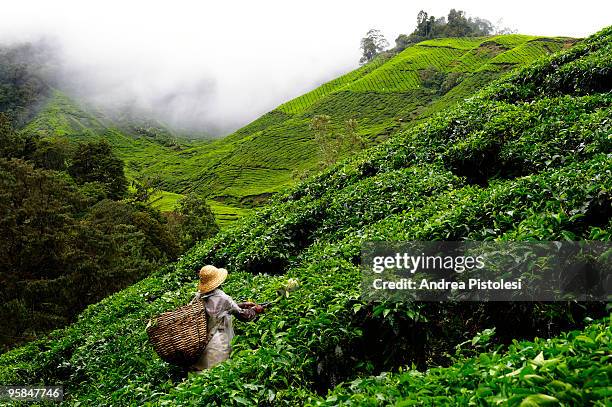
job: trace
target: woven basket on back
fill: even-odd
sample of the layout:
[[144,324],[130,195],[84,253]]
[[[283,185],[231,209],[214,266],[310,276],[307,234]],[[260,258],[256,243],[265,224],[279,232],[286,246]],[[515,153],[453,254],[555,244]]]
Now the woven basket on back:
[[195,301],[195,302],[171,311],[160,314],[151,321],[147,329],[149,340],[160,358],[167,362],[177,365],[186,367],[195,363],[204,351],[208,341],[207,318],[203,301]]

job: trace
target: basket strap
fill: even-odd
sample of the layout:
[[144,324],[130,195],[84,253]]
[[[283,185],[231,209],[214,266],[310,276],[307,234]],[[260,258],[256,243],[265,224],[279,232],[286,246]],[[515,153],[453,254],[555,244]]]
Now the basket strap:
[[[231,335],[233,331],[231,324],[231,315],[228,311],[224,311],[216,316],[208,315],[208,322],[207,326],[208,334],[208,341],[216,334],[220,327],[224,327],[222,328]],[[216,292],[209,293],[205,295],[198,292],[192,301],[193,302],[199,300],[204,301],[205,305],[207,299],[216,295]]]
[[[194,304],[197,301],[201,301],[203,302],[205,318],[209,318],[210,317],[207,312],[206,309],[206,299],[212,296],[211,294],[206,295],[202,295],[202,294],[198,292],[194,297],[190,303],[190,304]],[[207,322],[206,327],[207,332],[205,334],[207,337],[207,343],[212,337],[210,327],[209,325],[210,319]],[[202,338],[200,336],[200,332],[198,329],[198,341],[200,342]],[[195,316],[196,311],[194,309],[194,318]]]

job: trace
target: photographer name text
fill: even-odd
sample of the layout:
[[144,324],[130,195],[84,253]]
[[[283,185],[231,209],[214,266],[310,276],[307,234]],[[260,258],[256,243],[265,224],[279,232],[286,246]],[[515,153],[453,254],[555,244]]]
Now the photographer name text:
[[404,278],[394,281],[387,281],[380,278],[373,280],[372,287],[377,290],[445,290],[443,291],[452,290],[462,291],[467,290],[521,290],[522,286],[522,279],[514,280],[503,280],[505,279],[495,280],[469,279],[467,282],[463,281],[450,281],[445,279],[435,280],[422,279],[416,280]]

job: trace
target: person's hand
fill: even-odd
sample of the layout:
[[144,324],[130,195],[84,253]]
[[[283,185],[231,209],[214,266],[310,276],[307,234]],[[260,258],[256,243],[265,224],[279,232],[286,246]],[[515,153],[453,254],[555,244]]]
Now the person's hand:
[[245,302],[238,304],[238,306],[243,309],[247,308],[251,308],[256,306],[258,304],[256,304],[252,302]]
[[257,305],[254,306],[254,311],[255,309],[256,314],[261,314],[264,310],[265,308],[262,306],[257,304]]

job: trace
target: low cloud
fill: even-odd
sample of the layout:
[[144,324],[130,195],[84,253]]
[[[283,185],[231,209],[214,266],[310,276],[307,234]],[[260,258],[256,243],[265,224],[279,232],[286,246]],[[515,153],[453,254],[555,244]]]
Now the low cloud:
[[41,37],[57,45],[63,86],[71,93],[107,109],[133,109],[150,115],[175,127],[206,132],[217,136],[229,133],[277,106],[323,82],[358,66],[360,38],[371,28],[380,28],[392,44],[398,33],[408,33],[414,29],[416,14],[422,8],[437,16],[445,15],[451,7],[465,10],[468,14],[496,21],[503,17],[505,23],[523,33],[550,35],[585,36],[605,26],[612,7],[605,2],[586,1],[575,7],[552,7],[522,0],[506,4],[477,1],[440,1],[432,5],[407,2],[330,1],[316,0],[300,3],[272,0],[264,2],[233,1],[223,2],[182,1],[170,2],[135,0],[127,2],[115,0],[99,1],[62,0],[52,1],[23,0],[4,5],[0,19],[0,42],[38,41]]

